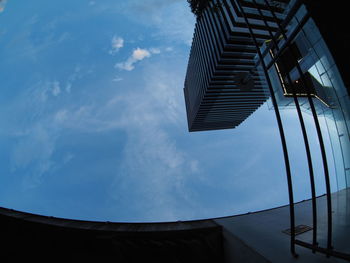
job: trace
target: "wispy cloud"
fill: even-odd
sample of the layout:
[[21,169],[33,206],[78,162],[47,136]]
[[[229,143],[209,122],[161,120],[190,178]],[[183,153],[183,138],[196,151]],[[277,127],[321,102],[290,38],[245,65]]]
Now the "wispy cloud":
[[119,82],[123,80],[124,79],[118,76],[117,76],[115,77],[114,77],[112,81],[115,82]]
[[158,32],[154,36],[159,39],[164,39],[165,37],[173,42],[177,43],[184,44],[191,46],[194,28],[195,20],[194,16],[190,13],[190,8],[179,3],[175,3],[173,7],[173,11],[171,12],[165,8],[161,14],[159,14],[158,22],[154,24],[158,28]]
[[114,66],[117,68],[122,70],[131,71],[135,68],[134,64],[145,59],[151,57],[152,54],[159,54],[160,52],[160,50],[155,48],[147,49],[146,49],[137,48],[133,50],[132,55],[124,62],[118,63]]
[[[134,91],[124,95],[119,94],[108,103],[109,111],[117,111],[115,107],[124,109],[119,120],[115,125],[120,129],[125,130],[128,135],[124,149],[122,163],[119,174],[111,187],[111,192],[116,204],[121,205],[129,200],[133,209],[127,219],[138,218],[138,213],[142,213],[144,220],[153,220],[157,218],[161,220],[174,220],[179,217],[190,218],[196,213],[193,208],[196,204],[191,196],[192,192],[187,185],[187,181],[192,175],[197,173],[200,165],[196,159],[188,155],[178,144],[174,137],[174,131],[186,122],[180,117],[185,116],[182,101],[182,94],[177,87],[182,84],[182,79],[180,74],[167,70],[163,64],[153,64],[147,66],[142,72],[142,81],[146,84],[144,89]],[[187,208],[181,208],[181,204],[186,203]],[[122,190],[134,188],[132,192]],[[124,101],[121,105],[120,99]]]
[[153,54],[160,54],[161,52],[162,51],[158,48],[150,48],[149,51]]
[[52,84],[52,95],[56,97],[61,93],[60,83],[58,81],[54,81]]
[[125,11],[132,17],[137,17],[137,21],[145,24],[149,24],[158,29],[157,32],[152,35],[163,40],[166,39],[176,43],[184,43],[190,46],[192,39],[195,21],[195,19],[187,4],[183,5],[183,0],[147,0],[143,1],[135,0],[130,0]]
[[[178,128],[178,122],[184,122],[179,115],[184,115],[181,92],[176,92],[178,86],[182,84],[182,78],[175,72],[168,70],[161,64],[152,64],[141,70],[140,78],[143,83],[147,83],[143,89],[131,89],[121,93],[117,90],[97,103],[85,100],[75,105],[61,105],[52,112],[48,112],[35,121],[41,125],[32,127],[28,135],[18,137],[20,142],[16,147],[13,154],[13,165],[19,171],[35,166],[35,173],[27,177],[26,184],[34,186],[38,186],[52,169],[59,166],[60,160],[55,159],[57,149],[61,134],[65,131],[89,134],[93,136],[110,131],[123,131],[126,135],[124,148],[119,149],[121,156],[121,163],[118,170],[110,172],[116,173],[109,190],[110,197],[116,205],[128,204],[127,199],[137,211],[129,215],[129,220],[140,218],[151,220],[155,218],[167,220],[174,220],[179,217],[190,218],[194,213],[194,209],[182,209],[180,203],[184,202],[192,207],[191,189],[187,189],[186,182],[191,174],[197,174],[200,164],[179,146],[172,131]],[[77,154],[73,151],[61,160],[63,165],[72,160],[70,156]],[[134,191],[125,191],[121,194],[123,187],[128,188],[133,187]],[[134,56],[138,58],[146,57],[141,51]],[[30,154],[30,150],[35,151],[35,148],[42,152]],[[52,82],[50,87],[57,85]],[[136,214],[146,212],[146,215]],[[174,128],[169,130],[169,125]],[[141,204],[138,200],[144,200]],[[35,135],[41,137],[36,139]]]
[[7,1],[8,0],[0,0],[0,13],[4,11]]
[[67,93],[71,93],[72,87],[72,85],[69,81],[69,83],[67,83],[65,90]]
[[25,179],[22,185],[26,188],[32,188],[37,186],[41,183],[43,175],[53,167],[54,163],[51,158],[51,157],[55,150],[55,141],[57,137],[45,127],[41,124],[37,124],[26,131],[20,136],[18,136],[18,141],[12,151],[11,165],[13,171],[20,171],[25,173]]
[[110,49],[109,54],[113,55],[117,53],[120,49],[124,47],[124,39],[121,37],[113,36],[112,40],[111,41],[111,51]]

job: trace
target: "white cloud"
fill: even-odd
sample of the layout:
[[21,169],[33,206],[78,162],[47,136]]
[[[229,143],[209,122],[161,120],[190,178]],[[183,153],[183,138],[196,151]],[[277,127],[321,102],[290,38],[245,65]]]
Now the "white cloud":
[[[64,89],[67,94],[70,94],[72,90],[73,86],[73,85],[75,82],[76,81],[83,78],[84,76],[89,74],[91,73],[91,69],[87,71],[83,72],[80,66],[78,64],[76,67],[75,65],[73,72],[69,75],[68,76],[65,82],[65,87]],[[61,92],[63,88],[60,88],[60,90]]]
[[58,122],[62,122],[66,120],[68,117],[68,111],[66,110],[62,110],[58,111],[55,115],[54,120]]
[[131,61],[129,58],[127,61],[120,63],[118,63],[114,66],[117,68],[121,70],[132,71],[135,67],[132,65],[136,62],[131,62]]
[[8,0],[0,0],[0,13],[4,11],[7,1]]
[[118,82],[123,80],[123,78],[117,76],[111,81],[116,82]]
[[149,51],[145,49],[143,49],[138,48],[133,51],[132,57],[135,61],[142,60],[147,57],[150,57],[151,55]]
[[120,37],[114,36],[113,37],[111,43],[111,51],[110,49],[109,54],[113,55],[119,51],[120,49],[124,47],[124,39]]
[[176,72],[170,73],[163,69],[167,67],[166,65],[158,64],[153,64],[148,66],[145,70],[145,80],[147,93],[148,93],[152,100],[158,102],[154,106],[159,107],[159,110],[164,114],[161,118],[171,123],[176,124],[185,123],[184,119],[185,113],[185,107],[183,99],[183,94],[179,90],[182,84],[179,79],[181,79],[181,72]]
[[135,18],[136,22],[153,26],[157,28],[157,32],[152,36],[155,36],[163,41],[165,39],[175,43],[185,44],[190,46],[192,41],[193,33],[195,22],[195,17],[186,3],[182,0],[150,0],[144,1],[136,0],[132,0],[128,2],[125,12],[129,13],[131,18]]
[[[13,165],[19,170],[16,172],[29,171],[25,181],[26,185],[37,186],[45,181],[45,176],[50,175],[51,171],[72,160],[72,156],[62,156],[57,152],[62,150],[58,145],[61,141],[61,136],[65,131],[86,132],[93,137],[100,132],[119,130],[126,134],[125,147],[120,149],[122,169],[128,169],[123,180],[126,185],[135,185],[137,189],[132,193],[125,192],[126,199],[135,194],[142,196],[136,200],[145,200],[146,206],[156,209],[148,209],[152,212],[144,217],[148,219],[156,218],[155,213],[160,213],[160,217],[169,220],[181,217],[191,217],[192,210],[178,208],[178,203],[185,199],[191,204],[190,193],[186,192],[186,176],[191,173],[190,162],[194,158],[188,158],[173,136],[172,129],[168,129],[167,125],[171,125],[176,127],[177,115],[183,113],[182,104],[182,93],[178,88],[182,83],[182,76],[171,70],[165,70],[164,65],[149,65],[140,72],[140,83],[147,83],[136,89],[131,88],[123,92],[112,89],[115,93],[104,94],[103,90],[91,99],[84,97],[71,103],[68,99],[64,104],[38,103],[38,98],[33,103],[35,107],[42,106],[36,113],[35,123],[40,124],[41,129],[32,129],[30,135],[18,139],[19,143],[13,153]],[[79,93],[78,84],[73,82],[78,78],[79,67],[71,76],[65,79],[58,79],[52,78],[41,83],[34,89],[36,93],[45,94],[48,100],[54,96],[61,96],[70,89],[72,83],[75,92]],[[132,64],[158,54],[161,50],[154,48],[145,49],[137,48],[131,54]],[[124,175],[123,171],[117,170],[113,189],[118,192],[117,177]],[[90,85],[84,90],[88,93],[92,93],[97,85]],[[140,209],[145,210],[142,204]],[[116,74],[116,80],[120,77]],[[23,96],[28,100],[29,96]],[[110,82],[111,87],[115,86]],[[35,152],[36,148],[40,153]]]
[[[140,211],[145,220],[173,220],[180,217],[189,218],[197,212],[188,208],[195,206],[195,202],[191,196],[192,192],[187,186],[186,180],[193,174],[198,173],[200,164],[191,158],[187,154],[178,144],[174,137],[173,130],[187,122],[180,116],[185,116],[182,93],[177,88],[183,83],[179,73],[166,70],[166,66],[157,63],[147,66],[141,73],[142,82],[146,83],[145,88],[131,91],[125,94],[118,94],[105,104],[109,109],[103,112],[120,112],[121,118],[114,118],[106,128],[116,128],[126,131],[127,138],[122,161],[121,170],[111,188],[111,192],[116,204],[122,204],[128,200],[132,202],[131,206]],[[187,208],[180,208],[179,203],[186,203]],[[132,192],[123,189],[133,188]],[[144,200],[141,205],[137,200]]]
[[[163,125],[163,113],[159,112],[155,106],[159,102],[147,97],[144,93],[128,97],[123,119],[119,123],[119,129],[125,130],[128,135],[123,155],[122,164],[120,168],[120,172],[111,186],[111,194],[114,199],[116,204],[122,204],[130,200],[132,207],[142,212],[144,220],[154,220],[155,217],[159,220],[174,220],[177,218],[186,216],[190,217],[193,212],[186,209],[178,209],[178,202],[184,202],[191,205],[190,191],[187,191],[186,186],[187,175],[192,172],[186,168],[191,166],[187,159],[186,153],[180,149],[171,134]],[[121,191],[121,188],[134,189],[133,191]],[[137,217],[131,213],[130,217]],[[138,200],[143,200],[142,204]]]
[[196,173],[200,172],[199,171],[199,162],[196,160],[194,160],[190,162],[190,168],[191,172]]
[[172,10],[164,10],[160,15],[160,22],[156,23],[156,25],[158,28],[158,33],[155,35],[159,38],[162,39],[166,38],[171,40],[176,43],[183,43],[189,46],[191,46],[193,35],[195,23],[195,19],[193,15],[190,11],[190,8],[181,4],[175,4]]
[[64,157],[63,159],[63,163],[66,164],[70,162],[71,160],[75,158],[75,155],[71,153],[67,153]]
[[32,100],[34,104],[34,101],[39,105],[37,102],[44,103],[46,103],[50,97],[50,95],[56,97],[60,95],[61,91],[60,82],[58,81],[42,80],[37,83],[30,89],[27,91],[33,93],[30,95],[34,97],[33,98]]
[[153,54],[160,54],[161,52],[159,48],[150,48],[150,50],[149,51]]
[[52,95],[56,97],[61,93],[61,90],[60,85],[58,81],[54,81],[52,84]]
[[71,93],[72,85],[69,81],[69,84],[68,82],[65,89],[67,93]]
[[143,59],[151,57],[151,53],[149,50],[145,49],[137,48],[138,49],[134,49],[132,55],[124,62],[118,63],[114,66],[119,69],[124,70],[130,71],[133,70],[135,68],[134,64],[139,61],[143,60]]
[[[51,157],[55,150],[55,141],[57,137],[44,125],[38,124],[28,129],[24,134],[17,138],[17,143],[14,147],[12,151],[11,162],[12,167],[12,171],[23,171],[25,174],[25,179],[22,185],[26,188],[32,188],[37,186],[41,183],[43,175],[47,172],[53,167],[54,163],[51,159]],[[35,165],[31,172],[27,172],[30,165]]]
[[[177,128],[180,117],[177,115],[184,115],[184,109],[182,103],[182,93],[176,91],[182,80],[181,76],[176,72],[166,69],[163,64],[151,64],[141,71],[140,78],[146,85],[141,89],[130,89],[122,93],[116,90],[105,99],[96,104],[89,104],[69,105],[54,112],[50,118],[51,132],[65,130],[83,131],[92,134],[116,130],[125,132],[126,136],[124,148],[120,149],[121,159],[120,170],[117,171],[109,193],[114,203],[123,205],[125,198],[130,200],[132,207],[136,207],[140,212],[151,211],[143,216],[147,221],[156,218],[167,220],[173,220],[179,218],[190,218],[194,210],[187,208],[193,206],[193,200],[190,189],[187,189],[186,182],[190,175],[197,172],[199,164],[189,158],[173,136],[173,130]],[[134,59],[146,59],[152,51],[145,52],[140,49],[132,54]],[[128,188],[133,187],[135,191],[120,191],[123,186]],[[50,161],[53,155],[52,151],[47,151],[48,156],[45,160]],[[182,209],[178,203],[185,202],[188,207]],[[137,204],[138,200],[146,200],[141,204]],[[57,163],[50,167],[58,167]],[[138,218],[135,214],[131,214],[134,218]],[[173,129],[168,130],[170,124]],[[120,192],[124,196],[118,196]]]

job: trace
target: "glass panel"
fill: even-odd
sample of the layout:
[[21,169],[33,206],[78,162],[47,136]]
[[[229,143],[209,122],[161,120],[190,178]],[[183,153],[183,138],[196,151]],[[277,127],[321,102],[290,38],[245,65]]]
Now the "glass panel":
[[308,40],[311,45],[312,46],[316,44],[316,43],[321,37],[320,33],[317,27],[312,19],[310,18],[306,24],[304,25],[303,30],[305,34],[306,35]]
[[[328,132],[329,136],[328,136],[331,146],[331,151],[333,155],[334,156],[329,156],[330,158],[329,159],[333,158],[333,161],[335,168],[338,190],[343,189],[346,187],[346,183],[344,169],[343,158],[341,150],[341,147],[339,139],[336,125],[333,117],[331,111],[329,114],[325,114],[325,118]],[[328,163],[332,163],[331,161]]]
[[295,16],[297,20],[301,21],[307,13],[306,7],[303,5],[301,5],[301,6],[297,12]]

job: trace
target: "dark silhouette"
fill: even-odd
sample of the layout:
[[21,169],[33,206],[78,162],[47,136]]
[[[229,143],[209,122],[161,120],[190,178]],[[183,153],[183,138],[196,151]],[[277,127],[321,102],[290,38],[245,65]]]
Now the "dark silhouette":
[[1,256],[5,259],[20,260],[24,255],[26,259],[48,259],[52,258],[67,259],[77,259],[83,262],[93,259],[97,259],[101,262],[131,263],[135,262],[170,263],[190,262],[207,263],[215,262],[222,263],[224,259],[224,253],[222,227],[210,219],[206,220],[183,222],[145,223],[120,223],[89,221],[73,220],[50,217],[21,212],[0,207]]

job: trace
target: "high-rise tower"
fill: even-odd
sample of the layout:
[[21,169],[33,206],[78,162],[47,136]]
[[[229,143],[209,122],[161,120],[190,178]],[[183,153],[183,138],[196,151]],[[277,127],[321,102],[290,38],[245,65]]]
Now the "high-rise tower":
[[[197,19],[188,65],[184,91],[186,103],[189,131],[195,131],[233,128],[237,126],[267,100],[268,96],[264,90],[264,82],[256,68],[257,64],[256,47],[250,35],[249,30],[235,1],[223,1],[215,0],[209,2],[207,7]],[[269,32],[264,23],[263,18],[258,15],[255,10],[251,8],[253,4],[249,1],[243,1],[243,5],[251,10],[246,14],[251,21],[259,46],[270,39]],[[268,22],[272,31],[275,32],[279,29],[271,16],[265,17]],[[272,8],[279,16],[283,13],[285,4]]]

